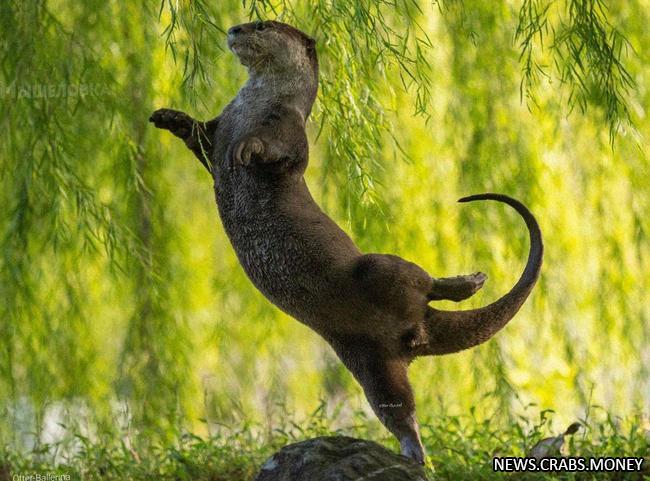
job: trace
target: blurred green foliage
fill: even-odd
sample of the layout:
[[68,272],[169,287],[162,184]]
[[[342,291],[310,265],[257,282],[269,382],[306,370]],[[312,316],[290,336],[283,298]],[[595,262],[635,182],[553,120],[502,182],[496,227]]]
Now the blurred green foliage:
[[556,410],[561,419],[583,415],[589,404],[600,404],[618,415],[646,414],[650,400],[650,174],[646,140],[650,134],[648,1],[564,0],[560,1],[290,0],[194,0],[154,2],[9,0],[0,5],[0,310],[0,438],[16,446],[50,441],[62,432],[131,434],[145,440],[168,440],[184,429],[208,435],[217,427],[261,423],[269,432],[285,423],[287,413],[310,413],[325,399],[343,425],[368,408],[357,386],[319,336],[272,307],[245,278],[218,220],[209,176],[179,141],[147,124],[151,111],[164,106],[187,110],[198,118],[211,119],[235,94],[247,74],[225,47],[225,29],[250,18],[278,18],[315,36],[321,65],[321,88],[309,129],[312,150],[307,179],[318,201],[353,237],[364,251],[397,253],[440,277],[481,270],[490,275],[486,288],[463,306],[482,306],[507,291],[520,274],[528,248],[523,224],[511,211],[491,205],[457,206],[458,196],[488,191],[507,193],[524,201],[537,215],[548,245],[542,278],[521,313],[495,339],[467,353],[416,361],[411,371],[422,417],[437,412],[463,413],[474,407],[483,418],[513,419],[530,403]]
[[[0,475],[27,475],[32,474],[69,476],[71,480],[147,480],[152,479],[180,481],[251,481],[260,470],[260,466],[278,450],[290,443],[321,436],[346,435],[364,439],[371,437],[395,451],[398,447],[396,440],[384,431],[380,435],[375,430],[377,421],[366,417],[361,413],[355,416],[356,425],[342,430],[331,428],[332,416],[320,409],[304,417],[286,419],[287,428],[269,433],[257,430],[258,426],[245,425],[237,428],[221,428],[207,436],[185,434],[170,442],[161,443],[153,448],[144,449],[128,437],[118,441],[113,437],[93,439],[77,434],[67,440],[76,446],[72,452],[64,453],[60,443],[41,446],[24,455],[0,447]],[[492,457],[526,456],[537,443],[551,435],[556,436],[563,432],[567,425],[558,425],[552,413],[526,411],[524,416],[504,426],[494,420],[479,418],[473,410],[461,416],[438,415],[422,424],[422,440],[429,453],[425,468],[430,479],[456,481],[523,479],[529,481],[574,480],[643,480],[650,474],[648,451],[649,440],[644,434],[639,416],[631,416],[625,423],[600,411],[582,420],[577,434],[565,437],[561,452],[567,456],[589,458],[616,457],[645,457],[641,472],[581,472],[577,473],[531,472],[515,474],[493,471]]]

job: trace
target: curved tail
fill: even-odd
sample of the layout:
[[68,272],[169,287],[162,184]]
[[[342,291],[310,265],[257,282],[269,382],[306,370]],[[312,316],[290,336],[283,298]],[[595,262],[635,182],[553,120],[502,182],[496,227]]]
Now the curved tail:
[[458,202],[469,202],[479,200],[496,200],[507,204],[515,209],[523,218],[528,228],[530,239],[530,250],[526,266],[520,278],[513,288],[505,295],[493,303],[481,308],[463,311],[440,311],[427,306],[426,324],[425,328],[428,334],[429,342],[423,353],[429,355],[447,354],[467,349],[482,343],[489,339],[512,319],[527,298],[538,278],[541,268],[543,256],[543,242],[538,223],[530,211],[520,202],[506,195],[491,193],[486,193],[462,198]]

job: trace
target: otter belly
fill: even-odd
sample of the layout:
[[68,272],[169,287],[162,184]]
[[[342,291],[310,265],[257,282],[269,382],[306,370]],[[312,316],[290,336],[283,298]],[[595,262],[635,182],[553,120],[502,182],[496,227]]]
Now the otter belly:
[[349,288],[345,283],[346,273],[359,252],[346,234],[324,214],[312,200],[303,182],[280,192],[272,186],[262,184],[259,180],[242,172],[221,176],[221,182],[215,182],[216,199],[223,225],[244,270],[255,286],[272,302],[284,311],[301,321],[312,326],[320,321],[324,311],[337,312],[341,309],[340,300]]
[[318,295],[315,291],[320,279],[323,274],[319,261],[310,252],[306,241],[292,229],[291,221],[278,215],[265,201],[258,199],[251,199],[244,195],[225,196],[217,193],[217,202],[224,227],[241,265],[252,283],[272,302],[286,312],[300,319],[309,315],[314,296]]
[[285,230],[268,222],[262,226],[257,221],[253,227],[242,225],[229,236],[238,258],[245,272],[255,286],[272,302],[284,311],[301,320],[305,321],[313,317],[313,311],[327,280],[327,275],[318,261],[307,252],[308,246]]

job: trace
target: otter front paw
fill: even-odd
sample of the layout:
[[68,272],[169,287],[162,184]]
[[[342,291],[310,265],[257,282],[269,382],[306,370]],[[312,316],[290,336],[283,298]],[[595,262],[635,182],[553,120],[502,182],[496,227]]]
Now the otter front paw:
[[157,128],[169,130],[175,135],[181,138],[185,139],[191,134],[192,130],[193,121],[190,116],[183,112],[171,109],[159,109],[152,114],[149,119]]
[[242,141],[236,146],[232,155],[231,164],[233,167],[239,165],[248,166],[251,162],[253,156],[262,154],[264,151],[264,144],[258,137],[251,137]]

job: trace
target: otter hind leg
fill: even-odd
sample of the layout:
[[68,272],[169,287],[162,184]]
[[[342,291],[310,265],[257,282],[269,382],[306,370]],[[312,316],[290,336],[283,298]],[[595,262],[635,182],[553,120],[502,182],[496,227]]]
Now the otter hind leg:
[[202,163],[208,171],[211,171],[209,159],[209,155],[212,144],[212,139],[217,124],[216,119],[206,122],[197,121],[187,114],[178,110],[168,109],[159,109],[152,114],[149,119],[157,128],[168,130],[177,137],[184,141],[186,145],[196,156]]
[[367,342],[359,343],[333,345],[340,358],[361,385],[372,409],[382,423],[400,442],[401,453],[420,464],[424,464],[425,452],[419,434],[419,426],[416,418],[414,397],[410,383],[407,376],[408,360],[404,359],[383,357],[381,350],[374,347]]
[[360,381],[370,405],[382,423],[399,441],[402,454],[420,464],[424,464],[425,452],[420,437],[412,389],[407,374],[408,365],[406,361],[397,359],[378,359],[367,363],[365,374],[365,378]]
[[432,287],[427,296],[429,300],[450,300],[458,302],[470,297],[482,287],[487,278],[486,274],[479,272],[468,275],[464,275],[446,278],[433,278],[433,282]]

